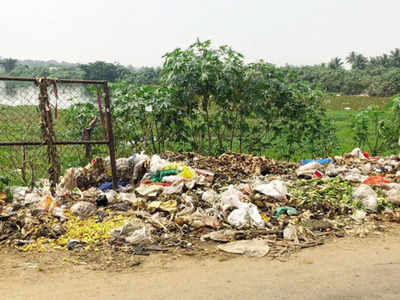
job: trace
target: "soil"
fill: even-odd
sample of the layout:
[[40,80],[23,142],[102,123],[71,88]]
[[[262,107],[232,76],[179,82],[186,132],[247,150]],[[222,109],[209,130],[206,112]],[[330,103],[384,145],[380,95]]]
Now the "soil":
[[193,252],[185,250],[166,253],[152,252],[150,256],[141,256],[118,252],[103,252],[90,255],[77,252],[22,253],[9,248],[3,248],[0,253],[0,299],[186,299],[384,299],[400,299],[400,287],[398,280],[400,273],[400,243],[399,226],[388,232],[364,238],[338,238],[327,241],[325,245],[306,249],[278,261],[270,258],[253,258],[216,252],[215,245],[208,244],[207,254],[197,251]]

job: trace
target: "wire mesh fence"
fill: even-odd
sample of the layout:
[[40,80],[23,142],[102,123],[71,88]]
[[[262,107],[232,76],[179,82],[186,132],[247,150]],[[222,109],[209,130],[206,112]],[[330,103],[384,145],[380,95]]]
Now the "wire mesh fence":
[[[0,78],[0,175],[8,177],[16,184],[33,185],[40,178],[48,178],[55,184],[61,172],[70,167],[85,166],[93,157],[110,155],[111,160],[111,166],[115,171],[115,159],[109,94],[107,82],[97,81],[62,80],[42,78],[37,79],[5,78]],[[113,176],[113,181],[117,180]]]

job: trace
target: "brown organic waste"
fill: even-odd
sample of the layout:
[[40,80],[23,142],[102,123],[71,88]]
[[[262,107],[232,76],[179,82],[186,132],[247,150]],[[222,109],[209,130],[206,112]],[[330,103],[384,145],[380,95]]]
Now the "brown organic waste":
[[[303,172],[298,172],[299,164],[275,161],[261,156],[229,153],[216,157],[204,156],[191,153],[166,153],[161,156],[148,156],[143,153],[117,160],[118,180],[127,182],[117,190],[99,190],[102,184],[111,181],[109,159],[95,158],[87,167],[73,168],[66,171],[56,191],[56,195],[51,196],[49,182],[43,179],[35,188],[12,187],[14,198],[13,202],[6,201],[0,193],[0,245],[30,252],[55,251],[68,251],[82,256],[93,257],[94,253],[124,253],[128,255],[148,255],[152,252],[179,252],[189,255],[205,255],[224,251],[279,259],[300,249],[320,245],[327,239],[348,235],[361,236],[379,234],[393,223],[400,223],[399,174],[400,156],[365,159],[351,154],[333,158],[333,162],[327,166],[315,164],[300,170],[307,170],[309,179],[304,179]],[[391,183],[382,185],[362,185],[355,177],[380,175]],[[318,166],[322,178],[312,178],[314,165]]]

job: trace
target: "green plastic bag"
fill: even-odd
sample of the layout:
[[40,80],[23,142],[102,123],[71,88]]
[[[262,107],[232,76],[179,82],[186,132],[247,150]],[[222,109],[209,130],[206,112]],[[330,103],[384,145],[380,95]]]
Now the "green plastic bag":
[[287,212],[286,213],[291,216],[293,215],[297,215],[297,211],[296,209],[292,207],[285,206],[283,207],[279,207],[276,212],[275,211],[274,217],[280,217],[282,213],[283,213]]
[[152,182],[162,182],[163,178],[163,177],[172,175],[176,175],[180,172],[176,170],[168,169],[170,170],[161,170],[157,171],[154,175],[153,174],[150,178]]

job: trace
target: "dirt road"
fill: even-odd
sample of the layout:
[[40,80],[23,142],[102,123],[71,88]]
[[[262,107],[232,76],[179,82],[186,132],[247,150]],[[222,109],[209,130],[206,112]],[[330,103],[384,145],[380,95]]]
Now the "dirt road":
[[36,259],[35,263],[30,263],[28,257],[7,253],[0,254],[0,299],[7,299],[135,299],[312,299],[400,299],[400,234],[391,233],[377,238],[355,239],[346,238],[337,240],[320,247],[304,250],[291,257],[285,262],[272,261],[266,258],[256,259],[230,255],[211,258],[187,257],[174,257],[162,255],[155,255],[145,258],[144,263],[126,272],[110,272],[92,270],[91,265],[62,265],[56,261],[53,263],[44,256]]

